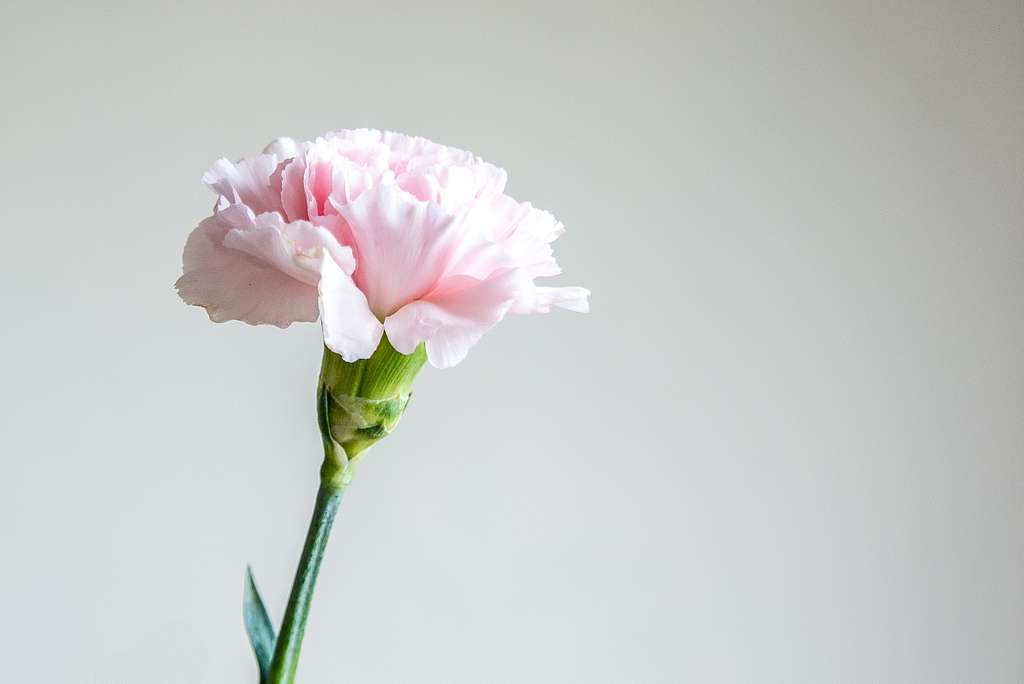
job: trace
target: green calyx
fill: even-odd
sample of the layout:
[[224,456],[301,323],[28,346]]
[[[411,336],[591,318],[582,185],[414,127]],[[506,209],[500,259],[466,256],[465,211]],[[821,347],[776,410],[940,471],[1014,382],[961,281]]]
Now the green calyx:
[[324,483],[340,488],[348,484],[352,476],[352,467],[365,450],[390,433],[398,423],[409,401],[413,381],[427,359],[423,344],[411,354],[405,356],[394,349],[384,335],[377,349],[370,358],[349,363],[325,346],[318,388],[318,420],[325,450],[325,459],[320,477]]

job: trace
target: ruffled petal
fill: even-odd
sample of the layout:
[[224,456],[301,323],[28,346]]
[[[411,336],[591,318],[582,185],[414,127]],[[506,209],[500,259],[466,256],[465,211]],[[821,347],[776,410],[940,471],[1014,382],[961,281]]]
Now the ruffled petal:
[[[435,143],[425,138],[389,131],[381,134],[380,140],[389,149],[389,165],[396,175],[401,175],[406,169],[410,162],[421,165],[435,164],[456,165],[463,165],[469,163],[475,158],[473,154],[465,150]],[[359,131],[352,131],[351,133],[359,133]]]
[[305,191],[305,172],[306,168],[305,159],[300,156],[291,160],[283,169],[281,173],[281,202],[284,215],[288,221],[307,220],[311,218],[308,209],[308,204]]
[[576,312],[585,313],[589,312],[589,301],[590,291],[585,288],[572,286],[558,287],[533,286],[520,292],[511,308],[511,312],[519,314],[549,313],[552,307],[557,307]]
[[282,160],[275,154],[264,154],[234,163],[224,158],[218,160],[203,176],[203,182],[220,195],[223,204],[244,204],[255,214],[281,210],[280,193],[275,190],[273,178]]
[[318,223],[299,221],[285,223],[275,214],[270,214],[272,222],[279,226],[280,231],[294,246],[297,256],[307,268],[318,273],[320,269],[319,260],[321,254],[320,250],[329,254],[336,264],[347,274],[351,274],[355,268],[355,259],[351,248],[340,243],[334,235],[334,230],[331,226]]
[[315,286],[318,279],[318,273],[311,270],[302,263],[301,256],[290,242],[285,240],[279,228],[272,219],[277,214],[263,214],[256,218],[254,224],[243,228],[233,228],[226,233],[223,240],[224,247],[240,251],[258,259],[300,282]]
[[295,157],[299,148],[298,143],[293,139],[289,137],[279,137],[274,140],[264,148],[263,153],[275,155],[279,161],[287,160]]
[[560,269],[554,257],[551,243],[564,232],[564,226],[548,212],[534,208],[529,202],[519,203],[510,197],[502,195],[468,209],[466,220],[472,222],[489,239],[502,245],[515,265],[528,271],[532,277],[551,276],[560,274]]
[[325,134],[324,139],[328,141],[339,156],[343,157],[377,177],[381,176],[389,169],[390,149],[383,141],[383,135],[380,131],[367,129],[357,129]]
[[340,267],[350,273],[354,270],[355,264],[350,248],[341,246],[327,229],[304,221],[285,223],[278,213],[266,213],[250,219],[247,224],[231,229],[224,237],[223,246],[244,252],[260,259],[299,281],[315,286],[320,279],[320,263],[323,253],[328,252]]
[[421,300],[407,304],[384,321],[385,328],[390,342],[400,353],[411,354],[421,342],[425,342],[428,361],[436,368],[448,368],[462,361],[479,338],[504,317],[522,285],[521,274],[511,271],[483,281],[467,276],[453,276],[440,283],[437,289]]
[[429,159],[415,158],[408,161],[403,172],[396,177],[396,184],[419,199],[436,203],[450,213],[455,213],[492,200],[500,195],[507,181],[507,175],[504,170],[475,158],[465,165],[449,165]]
[[176,284],[177,292],[186,303],[204,307],[212,321],[238,320],[251,324],[270,324],[283,328],[300,321],[315,321],[318,313],[316,288],[292,277],[271,264],[248,253],[224,245],[225,236],[247,222],[251,228],[255,227],[252,216],[245,207],[235,206],[205,219],[189,236],[183,255],[183,274]]
[[450,263],[466,245],[465,225],[440,209],[436,204],[418,201],[415,197],[392,185],[383,185],[367,191],[352,203],[337,206],[349,229],[357,260],[354,280],[367,297],[371,308],[379,318],[385,318],[406,304],[422,297],[434,289],[447,272]]
[[[336,214],[335,205],[349,203],[358,197],[361,193],[377,184],[384,173],[390,174],[386,165],[386,152],[376,152],[354,149],[348,150],[352,143],[343,139],[330,137],[303,144],[299,147],[296,157],[284,167],[281,177],[281,201],[285,215],[289,220],[308,219]],[[352,157],[345,155],[347,149]]]
[[324,337],[326,346],[350,362],[371,357],[380,342],[384,327],[371,311],[365,296],[356,286],[351,277],[329,257],[325,256],[322,261],[319,285],[319,308]]

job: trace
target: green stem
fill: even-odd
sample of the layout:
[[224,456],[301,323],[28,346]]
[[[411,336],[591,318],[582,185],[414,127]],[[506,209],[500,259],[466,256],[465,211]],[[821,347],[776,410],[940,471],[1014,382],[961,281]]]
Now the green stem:
[[274,652],[267,684],[293,684],[306,623],[320,566],[336,513],[345,488],[329,477],[322,477],[311,521]]

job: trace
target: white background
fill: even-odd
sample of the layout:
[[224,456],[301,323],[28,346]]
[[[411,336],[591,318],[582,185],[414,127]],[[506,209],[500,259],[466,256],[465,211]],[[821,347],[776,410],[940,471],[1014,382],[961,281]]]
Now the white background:
[[593,289],[593,313],[510,319],[491,333],[453,371],[424,370],[399,431],[368,454],[344,503],[322,574],[298,676],[302,683],[1022,682],[1024,673],[1024,8],[1020,2],[628,3],[196,2],[176,3],[7,2],[0,18],[0,216],[2,220],[0,399],[0,644],[5,682],[255,683],[255,667],[240,624],[243,569],[251,561],[274,618],[280,618],[311,506],[320,451],[312,401],[321,345],[315,324],[283,330],[211,323],[173,293],[185,236],[214,203],[198,178],[217,157],[253,154],[273,137],[361,126],[401,130],[470,149],[511,171],[510,193],[554,212],[569,227],[557,250],[568,283]]

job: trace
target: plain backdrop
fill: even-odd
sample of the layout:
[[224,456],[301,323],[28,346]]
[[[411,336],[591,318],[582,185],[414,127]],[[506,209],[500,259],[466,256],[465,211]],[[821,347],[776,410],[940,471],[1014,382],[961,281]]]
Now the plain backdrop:
[[282,330],[211,322],[174,293],[184,239],[214,203],[199,177],[217,157],[251,155],[273,138],[363,126],[404,131],[466,148],[510,170],[512,195],[553,211],[569,228],[556,247],[565,272],[558,282],[592,288],[593,312],[512,318],[487,335],[457,369],[423,371],[400,429],[365,457],[344,503],[325,562],[299,671],[302,684],[331,683],[1023,682],[1024,655],[1024,6],[1019,2],[506,2],[7,2],[0,13],[0,214],[2,218],[0,370],[0,648],[5,682],[255,684],[257,674],[240,622],[244,566],[251,562],[274,619],[280,619],[312,503],[320,454],[313,402],[321,339],[313,323]]

